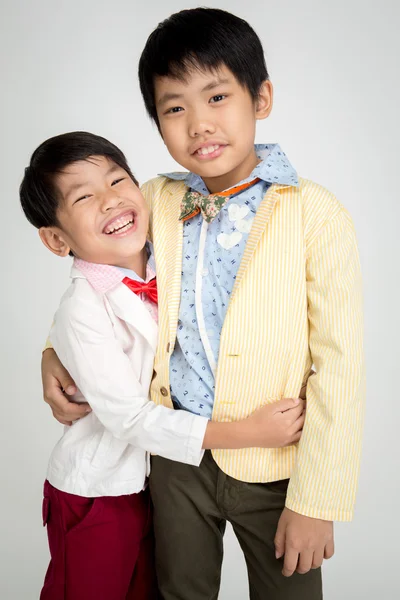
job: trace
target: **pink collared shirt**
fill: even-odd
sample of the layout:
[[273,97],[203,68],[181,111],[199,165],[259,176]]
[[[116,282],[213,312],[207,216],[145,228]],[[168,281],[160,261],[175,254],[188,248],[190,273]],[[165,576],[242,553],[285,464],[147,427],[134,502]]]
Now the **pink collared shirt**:
[[[85,261],[81,259],[75,258],[74,264],[85,276],[94,289],[99,292],[104,293],[123,281],[124,277],[128,277],[134,280],[147,283],[151,280],[156,277],[155,264],[152,246],[149,241],[147,244],[149,254],[146,269],[146,278],[144,280],[132,270],[126,268],[89,262]],[[142,293],[138,295],[150,313],[155,322],[158,322],[158,307],[156,303],[150,300],[147,294]]]

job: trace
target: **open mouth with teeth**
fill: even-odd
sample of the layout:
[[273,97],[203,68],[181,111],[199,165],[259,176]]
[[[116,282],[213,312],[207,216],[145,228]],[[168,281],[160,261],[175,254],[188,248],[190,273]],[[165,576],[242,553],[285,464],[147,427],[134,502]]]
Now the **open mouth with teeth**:
[[122,234],[128,232],[135,224],[136,214],[132,212],[119,217],[115,219],[104,228],[103,233],[109,235],[113,235]]
[[219,144],[215,144],[206,147],[202,147],[195,151],[194,155],[195,154],[199,156],[206,156],[211,155],[224,147]]
[[197,156],[199,160],[205,160],[217,158],[223,153],[226,147],[226,144],[211,144],[207,146],[203,146],[199,148],[193,152],[193,156]]
[[203,147],[197,150],[196,153],[197,154],[201,156],[211,154],[220,148],[220,145],[212,145],[208,147]]

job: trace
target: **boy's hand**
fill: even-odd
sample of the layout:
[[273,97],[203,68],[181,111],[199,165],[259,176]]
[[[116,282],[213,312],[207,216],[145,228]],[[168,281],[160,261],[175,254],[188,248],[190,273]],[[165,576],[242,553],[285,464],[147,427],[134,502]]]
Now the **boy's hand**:
[[311,569],[319,568],[322,564],[324,558],[328,559],[332,557],[334,552],[333,522],[309,517],[294,512],[287,508],[284,508],[278,524],[275,540],[276,557],[280,558],[284,555],[284,564],[282,572],[284,576],[289,577],[296,571],[301,574],[305,574]]
[[77,404],[68,400],[65,394],[72,395],[78,391],[74,382],[59,360],[53,349],[50,348],[44,351],[42,358],[42,379],[44,399],[50,406],[54,417],[61,423],[65,425],[71,425],[73,421],[85,416],[91,409],[87,403],[83,403]]
[[300,439],[305,417],[305,404],[303,400],[299,399],[281,399],[280,401],[264,406],[256,411],[245,420],[250,429],[250,433],[253,447],[259,447],[278,448],[292,445],[297,443]]
[[299,398],[305,400],[306,400],[306,396],[307,382],[301,389],[299,394]]

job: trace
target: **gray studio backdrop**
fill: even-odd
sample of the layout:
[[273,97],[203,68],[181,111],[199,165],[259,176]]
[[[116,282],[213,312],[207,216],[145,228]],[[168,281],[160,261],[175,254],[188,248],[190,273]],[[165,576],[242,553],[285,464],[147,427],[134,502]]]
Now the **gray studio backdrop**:
[[[332,1],[210,0],[210,6],[228,9],[248,20],[257,30],[265,46],[270,74],[275,87],[275,107],[270,118],[259,125],[257,141],[279,142],[303,177],[311,178],[333,191],[353,215],[358,233],[365,282],[366,350],[368,373],[368,401],[363,460],[356,515],[352,524],[339,524],[336,529],[336,555],[325,567],[325,599],[330,600],[394,600],[400,597],[398,565],[399,518],[399,467],[398,434],[400,422],[398,391],[399,363],[399,155],[398,2]],[[69,130],[83,129],[102,134],[123,148],[140,182],[176,167],[144,112],[136,75],[138,57],[149,33],[159,21],[178,10],[199,5],[188,0],[122,0],[106,1],[0,0],[0,113],[1,257],[3,266],[1,281],[1,516],[0,597],[4,600],[37,600],[48,559],[47,542],[41,523],[41,491],[49,452],[62,431],[41,399],[40,352],[60,296],[68,282],[69,260],[55,258],[40,244],[36,231],[24,220],[19,207],[18,186],[32,149],[45,138]],[[238,544],[228,529],[220,600],[244,600],[248,597],[245,565]]]

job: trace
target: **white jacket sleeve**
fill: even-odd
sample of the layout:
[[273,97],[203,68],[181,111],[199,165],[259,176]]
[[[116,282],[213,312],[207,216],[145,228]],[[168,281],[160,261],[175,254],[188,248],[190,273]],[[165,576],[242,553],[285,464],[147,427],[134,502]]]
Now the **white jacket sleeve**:
[[155,404],[149,400],[149,390],[143,388],[127,355],[114,335],[113,326],[104,306],[100,303],[96,304],[72,297],[64,300],[56,314],[50,337],[55,351],[97,417],[106,429],[116,437],[138,447],[166,458],[198,466],[203,455],[202,446],[208,419],[181,410],[177,411]]

